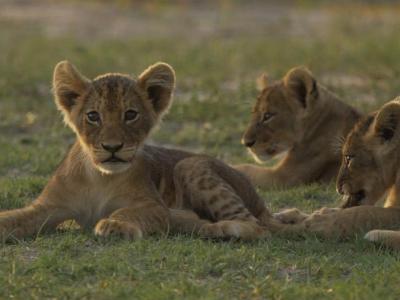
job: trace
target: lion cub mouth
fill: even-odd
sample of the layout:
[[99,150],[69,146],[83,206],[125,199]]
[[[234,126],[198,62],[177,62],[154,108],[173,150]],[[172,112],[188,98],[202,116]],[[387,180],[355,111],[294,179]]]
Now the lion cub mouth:
[[127,163],[127,161],[113,155],[111,156],[107,159],[101,162],[104,163]]
[[266,149],[266,151],[264,151],[268,154],[266,155],[272,156],[276,154],[277,152],[278,151],[274,148],[269,148],[271,149]]
[[341,206],[343,208],[348,208],[361,205],[361,202],[365,199],[366,195],[364,190],[361,190],[356,193],[351,194],[347,194],[343,196],[343,202]]

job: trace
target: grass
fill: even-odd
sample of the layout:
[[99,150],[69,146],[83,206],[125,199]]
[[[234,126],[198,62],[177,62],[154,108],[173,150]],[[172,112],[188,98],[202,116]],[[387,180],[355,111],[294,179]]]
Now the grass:
[[[400,41],[398,37],[399,21],[389,16],[399,8],[382,5],[331,7],[320,5],[316,8],[306,3],[297,7],[299,14],[317,14],[330,19],[329,23],[302,28],[310,32],[291,32],[292,20],[284,18],[271,25],[260,24],[260,32],[222,31],[205,35],[181,34],[125,36],[82,36],[69,32],[52,35],[46,33],[44,24],[0,19],[0,208],[7,209],[23,206],[38,195],[75,137],[64,126],[52,100],[50,89],[52,69],[57,62],[67,58],[90,77],[103,72],[115,71],[138,74],[148,65],[159,60],[168,62],[176,68],[178,82],[175,102],[168,116],[152,138],[152,142],[210,154],[232,163],[251,161],[239,141],[247,122],[255,94],[254,81],[257,75],[266,70],[272,78],[280,78],[291,66],[307,64],[322,82],[340,95],[346,101],[366,111],[376,108],[399,93],[400,79]],[[72,228],[59,233],[3,244],[0,249],[0,298],[115,299],[322,299],[398,299],[400,295],[398,280],[400,267],[399,254],[375,246],[360,239],[345,242],[322,241],[312,237],[290,240],[274,237],[269,240],[251,243],[235,242],[212,242],[186,236],[157,236],[133,243],[119,240],[102,241],[95,238],[91,232],[82,232]],[[308,211],[324,206],[334,206],[337,200],[333,185],[313,185],[284,190],[260,191],[273,211],[294,206]],[[170,14],[178,13],[177,7],[160,4]],[[228,27],[234,23],[227,14],[220,22]]]

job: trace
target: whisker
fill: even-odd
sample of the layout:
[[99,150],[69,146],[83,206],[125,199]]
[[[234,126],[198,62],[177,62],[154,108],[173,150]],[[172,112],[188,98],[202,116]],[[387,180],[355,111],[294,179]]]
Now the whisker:
[[116,153],[130,152],[134,152],[137,150],[135,149],[123,149],[119,151]]
[[121,150],[125,151],[127,150],[128,151],[136,150],[138,148],[136,147],[128,147],[130,148],[126,147]]
[[345,136],[341,135],[336,135],[338,136],[333,137],[329,146],[333,150],[335,154],[339,154],[341,151],[346,139]]

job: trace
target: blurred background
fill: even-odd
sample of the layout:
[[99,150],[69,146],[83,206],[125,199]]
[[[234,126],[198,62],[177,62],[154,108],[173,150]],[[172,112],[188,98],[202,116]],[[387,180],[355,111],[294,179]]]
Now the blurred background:
[[108,1],[56,1],[0,0],[0,176],[25,175],[48,176],[58,163],[75,136],[64,127],[53,103],[50,84],[54,65],[61,60],[68,59],[90,78],[105,72],[119,72],[137,75],[149,65],[157,61],[169,62],[177,71],[177,88],[174,105],[158,132],[153,135],[153,142],[209,153],[230,162],[252,161],[239,140],[249,118],[252,105],[256,97],[255,78],[265,71],[272,80],[281,78],[290,67],[304,64],[312,70],[319,81],[337,93],[346,101],[365,111],[374,109],[400,93],[400,17],[400,4],[394,1],[238,1],[230,0],[208,1],[138,1],[130,0]]

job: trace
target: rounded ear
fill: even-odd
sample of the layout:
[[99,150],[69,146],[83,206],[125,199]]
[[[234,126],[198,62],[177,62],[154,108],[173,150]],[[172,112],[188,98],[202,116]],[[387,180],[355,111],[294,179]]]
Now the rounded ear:
[[383,139],[383,141],[390,141],[399,130],[400,116],[400,97],[399,97],[382,106],[382,107],[378,112],[375,118],[374,123],[374,131],[376,135]]
[[175,73],[172,67],[165,63],[159,62],[149,67],[139,76],[138,83],[139,86],[146,91],[149,99],[155,112],[159,115],[167,111],[169,107],[172,102],[172,94],[174,90],[175,86]]
[[256,86],[258,91],[262,91],[266,88],[268,87],[268,77],[266,73],[263,73],[257,78],[256,82]]
[[79,96],[80,96],[88,89],[91,81],[79,73],[79,72],[72,64],[67,61],[60,61],[55,67],[53,75],[53,89],[55,97],[55,101],[59,109],[65,112],[70,112],[72,108],[76,103]]
[[284,84],[288,89],[290,93],[294,97],[306,108],[312,105],[312,102],[318,98],[318,90],[316,81],[313,76],[311,72],[305,67],[297,67],[288,71],[283,80]]

